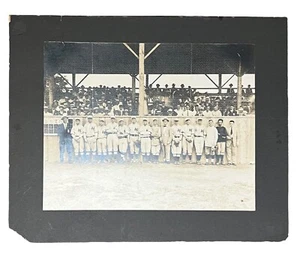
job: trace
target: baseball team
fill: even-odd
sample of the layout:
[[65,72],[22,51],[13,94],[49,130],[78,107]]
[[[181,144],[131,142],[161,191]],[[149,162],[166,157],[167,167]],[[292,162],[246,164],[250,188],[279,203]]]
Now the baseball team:
[[195,163],[191,160],[194,150],[196,155],[196,163],[200,165],[201,161],[202,155],[205,154],[206,165],[224,165],[224,157],[226,153],[227,165],[236,165],[236,149],[238,145],[238,136],[235,127],[234,119],[229,121],[229,128],[223,127],[223,119],[219,119],[216,124],[211,118],[208,122],[208,126],[204,126],[202,118],[197,118],[195,125],[190,118],[186,118],[183,125],[179,124],[179,119],[175,118],[172,122],[167,118],[162,118],[162,123],[159,124],[160,119],[156,118],[150,121],[144,117],[141,126],[138,122],[136,117],[131,117],[131,122],[127,125],[123,119],[117,120],[114,116],[110,117],[108,124],[103,118],[98,119],[98,126],[94,121],[93,116],[88,116],[86,124],[82,125],[80,118],[75,118],[72,125],[67,116],[62,116],[62,122],[58,127],[57,132],[59,136],[60,158],[60,162],[64,163],[65,152],[67,152],[69,163],[101,163],[114,162],[119,163],[128,162],[157,163],[161,162],[178,164],[183,163]]

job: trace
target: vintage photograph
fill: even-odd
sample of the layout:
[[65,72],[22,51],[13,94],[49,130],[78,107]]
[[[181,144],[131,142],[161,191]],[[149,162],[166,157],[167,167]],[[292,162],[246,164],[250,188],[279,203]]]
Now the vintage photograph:
[[166,210],[255,211],[255,57],[253,44],[153,43],[76,42],[48,41],[44,44],[44,156],[43,183],[43,210]]

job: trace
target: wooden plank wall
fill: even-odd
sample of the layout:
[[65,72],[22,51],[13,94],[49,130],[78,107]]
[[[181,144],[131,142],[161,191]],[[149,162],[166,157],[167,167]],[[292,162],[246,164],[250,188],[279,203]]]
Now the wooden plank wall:
[[[224,120],[224,126],[228,128],[230,120],[234,120],[238,134],[239,142],[239,146],[237,149],[237,164],[244,164],[255,163],[255,116],[249,116],[226,117],[221,117]],[[59,162],[59,152],[58,135],[44,135],[44,158],[45,162]],[[57,124],[61,123],[60,117],[54,116],[45,116],[44,121],[45,124]],[[208,126],[208,120],[212,119],[215,123],[220,117],[216,117],[208,118],[202,117],[204,126]],[[174,118],[179,118],[180,124],[183,124],[186,117],[168,117],[170,120],[169,124],[172,125]],[[144,118],[147,118],[151,124],[154,118],[158,119],[160,124],[163,117],[148,116]],[[131,118],[130,116],[125,116],[123,117],[116,117],[118,121],[121,118],[128,124]],[[198,117],[190,117],[192,123],[195,124]],[[100,117],[96,117],[94,117],[94,122],[98,124]],[[144,117],[137,117],[138,122],[141,124]],[[106,123],[110,122],[110,117],[101,117],[105,119]],[[80,117],[83,124],[86,122],[86,117]]]

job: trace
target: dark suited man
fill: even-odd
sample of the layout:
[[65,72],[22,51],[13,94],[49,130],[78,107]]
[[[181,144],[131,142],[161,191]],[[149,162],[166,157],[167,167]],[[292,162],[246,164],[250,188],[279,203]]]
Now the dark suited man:
[[71,163],[72,163],[72,156],[73,150],[72,141],[71,130],[72,128],[69,122],[68,123],[68,118],[67,116],[63,116],[62,119],[62,123],[59,125],[58,126],[57,132],[59,136],[59,140],[60,156],[60,162],[63,163],[64,161],[64,157],[65,151],[67,151],[68,157],[68,162]]
[[231,105],[230,107],[225,113],[226,116],[237,116],[238,114],[234,107],[234,106]]

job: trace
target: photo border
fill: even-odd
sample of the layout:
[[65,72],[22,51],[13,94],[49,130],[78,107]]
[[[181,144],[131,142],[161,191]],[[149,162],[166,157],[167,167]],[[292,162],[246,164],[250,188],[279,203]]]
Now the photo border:
[[[12,16],[10,24],[10,152],[9,193],[9,226],[28,240],[34,242],[76,242],[99,241],[208,241],[212,240],[271,241],[278,241],[286,239],[288,234],[288,166],[287,47],[287,18],[236,18],[214,17],[93,17],[49,16]],[[43,116],[44,76],[43,51],[44,41],[134,42],[215,43],[248,43],[255,44],[255,68],[256,110],[255,114],[256,134],[256,211],[126,211],[42,211],[43,183]]]

